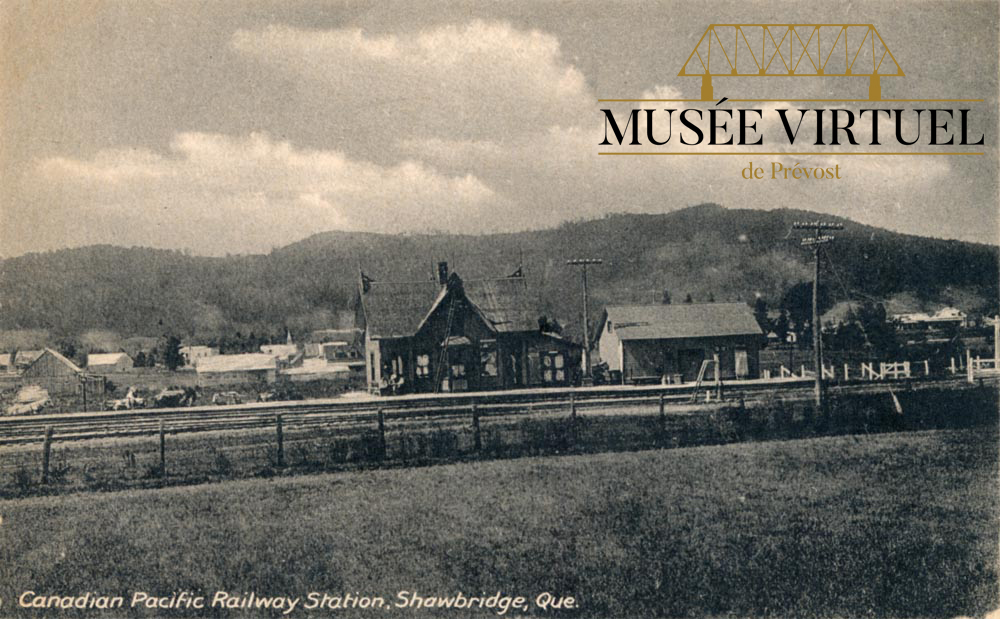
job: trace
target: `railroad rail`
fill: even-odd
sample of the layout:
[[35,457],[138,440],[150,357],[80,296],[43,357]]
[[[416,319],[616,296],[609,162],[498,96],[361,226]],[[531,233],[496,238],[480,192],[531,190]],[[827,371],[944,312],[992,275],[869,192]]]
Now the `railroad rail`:
[[[356,400],[336,399],[212,406],[0,417],[0,445],[41,442],[48,426],[54,429],[55,440],[62,441],[152,435],[158,433],[161,421],[169,434],[200,432],[248,430],[272,425],[276,415],[282,415],[285,426],[301,428],[374,423],[380,410],[386,419],[409,420],[468,416],[471,406],[476,405],[481,416],[503,416],[565,412],[570,402],[579,410],[647,406],[661,400],[672,415],[690,412],[693,396],[717,401],[716,389],[731,403],[741,399],[750,402],[774,395],[793,400],[811,398],[812,378],[790,378],[780,380],[734,381],[703,385],[696,393],[693,385],[612,386],[443,394],[425,394]],[[856,382],[829,386],[830,394],[886,391],[887,387],[904,388],[902,383]],[[915,388],[925,386],[964,385],[960,379],[924,379],[907,383]]]

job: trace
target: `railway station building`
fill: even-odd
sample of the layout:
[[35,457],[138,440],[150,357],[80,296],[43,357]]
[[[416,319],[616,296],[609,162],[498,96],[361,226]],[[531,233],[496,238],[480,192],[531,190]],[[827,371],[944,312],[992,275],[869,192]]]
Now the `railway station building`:
[[355,323],[363,334],[367,385],[371,392],[381,394],[479,391],[541,386],[568,386],[579,379],[581,347],[555,333],[547,331],[536,299],[530,292],[521,268],[512,276],[490,279],[464,280],[441,262],[436,280],[401,282],[385,282],[372,279],[362,274],[355,306]]
[[714,362],[717,357],[721,378],[725,380],[758,378],[760,373],[759,353],[766,339],[750,308],[743,303],[706,303],[700,304],[620,305],[606,307],[601,317],[596,342],[601,361],[607,364],[610,372],[624,383],[658,382],[679,383],[696,381],[704,360],[713,361],[713,369],[705,375],[714,378]]

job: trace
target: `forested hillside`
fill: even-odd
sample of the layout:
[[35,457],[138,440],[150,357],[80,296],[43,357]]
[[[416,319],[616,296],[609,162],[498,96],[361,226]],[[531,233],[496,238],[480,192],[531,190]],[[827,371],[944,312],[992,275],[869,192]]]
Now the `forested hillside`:
[[[208,258],[161,250],[99,246],[20,256],[0,262],[0,331],[35,329],[52,337],[72,337],[91,330],[108,330],[123,336],[161,336],[167,332],[202,341],[237,331],[281,336],[287,327],[295,335],[311,329],[337,326],[356,291],[359,267],[376,280],[410,280],[432,278],[436,262],[444,260],[463,277],[504,276],[522,266],[546,313],[566,325],[570,334],[579,332],[580,289],[579,272],[564,264],[568,258],[601,257],[605,264],[590,269],[593,315],[607,302],[660,302],[665,289],[676,303],[690,295],[695,301],[752,300],[759,294],[774,308],[792,285],[811,279],[811,254],[799,247],[800,231],[789,231],[792,221],[818,219],[815,213],[792,210],[731,210],[710,204],[661,215],[611,215],[598,220],[567,223],[555,229],[480,236],[434,235],[387,235],[341,232],[319,234],[264,255]],[[832,300],[905,296],[915,305],[960,302],[967,311],[994,309],[998,280],[996,247],[903,235],[842,220],[846,227],[829,247],[823,267]]]

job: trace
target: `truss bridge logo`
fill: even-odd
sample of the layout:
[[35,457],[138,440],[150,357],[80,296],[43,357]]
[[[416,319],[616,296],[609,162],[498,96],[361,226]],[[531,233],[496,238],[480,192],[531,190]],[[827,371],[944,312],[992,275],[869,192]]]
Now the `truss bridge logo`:
[[701,101],[713,101],[713,78],[730,77],[802,77],[823,78],[864,77],[868,79],[868,101],[882,101],[881,77],[905,76],[902,68],[874,24],[711,24],[707,28],[681,68],[677,76],[701,76]]
[[[984,145],[986,136],[974,118],[971,103],[984,103],[984,99],[961,97],[955,92],[935,93],[934,98],[920,98],[910,93],[905,80],[890,81],[890,97],[883,97],[883,78],[904,78],[903,68],[874,23],[860,24],[711,24],[706,28],[683,63],[677,76],[693,87],[691,76],[700,78],[700,98],[660,98],[659,93],[638,98],[598,98],[601,107],[604,137],[599,146],[645,146],[654,148],[598,151],[598,155],[647,155],[680,156],[722,155],[793,156],[982,156],[986,153],[959,147]],[[797,89],[800,83],[812,98],[792,98],[788,92],[761,94],[773,87]],[[836,166],[823,169],[823,177],[842,178]],[[775,149],[719,149],[728,146],[755,147],[775,144]],[[867,99],[860,90],[867,81]],[[789,78],[813,78],[811,83]],[[639,103],[630,109],[618,104]],[[810,167],[805,178],[814,178]],[[737,92],[742,87],[756,92]]]

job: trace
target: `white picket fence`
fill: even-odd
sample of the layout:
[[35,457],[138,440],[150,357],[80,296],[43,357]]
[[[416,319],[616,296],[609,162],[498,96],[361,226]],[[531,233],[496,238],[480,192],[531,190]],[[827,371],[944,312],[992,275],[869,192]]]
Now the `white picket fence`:
[[[911,365],[911,361],[887,362],[861,362],[860,367],[860,379],[874,381],[899,380],[930,376],[930,360],[925,360]],[[971,383],[980,378],[993,378],[1000,377],[1000,358],[989,358],[973,357],[967,350],[965,357],[951,358],[949,367],[945,368],[953,375],[965,373],[968,381]],[[802,365],[797,372],[780,365],[777,377],[769,370],[763,370],[763,379],[787,379],[792,378],[803,379],[815,377],[815,372]],[[842,379],[849,382],[854,374],[849,364],[845,363],[841,368],[831,365],[822,367],[823,380]]]
[[969,383],[973,383],[978,378],[996,377],[1000,375],[1000,363],[998,359],[992,358],[983,359],[979,357],[973,358],[970,356],[967,360],[966,366],[967,370],[967,379]]
[[[930,375],[929,361],[917,362],[915,369],[909,361],[872,363],[860,363],[860,380],[898,380]],[[802,365],[797,372],[789,369],[782,365],[778,368],[778,375],[774,376],[770,370],[764,370],[763,379],[814,378],[816,373]],[[845,363],[841,368],[831,365],[824,365],[822,371],[824,380],[834,380],[841,379],[848,381],[859,376],[853,372],[849,364]],[[994,360],[982,360],[984,370]]]

